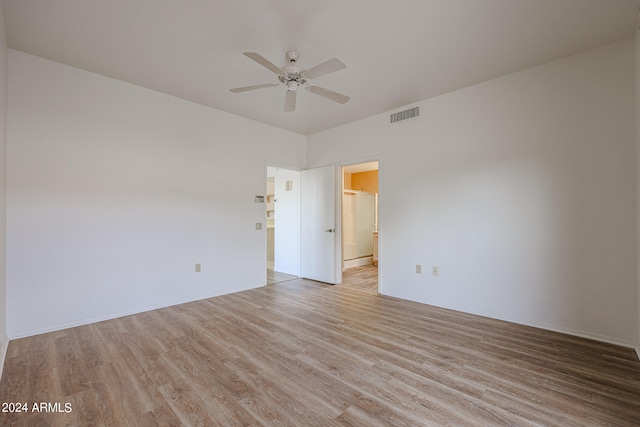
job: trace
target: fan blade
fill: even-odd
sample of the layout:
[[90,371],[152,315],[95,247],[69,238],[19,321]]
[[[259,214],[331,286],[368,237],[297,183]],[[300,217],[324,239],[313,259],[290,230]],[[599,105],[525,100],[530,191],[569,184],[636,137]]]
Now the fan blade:
[[284,72],[278,67],[269,61],[259,54],[254,52],[244,52],[244,55],[270,70],[276,74],[284,77]]
[[337,71],[347,68],[343,62],[336,58],[334,58],[313,67],[307,70],[303,73],[308,79],[312,79]]
[[280,84],[276,83],[269,83],[265,84],[262,84],[249,86],[230,89],[229,90],[234,93],[238,93],[248,91],[270,87],[278,86]]
[[288,90],[285,95],[284,107],[283,111],[286,112],[291,112],[295,110],[296,102],[296,97],[297,91],[292,91]]
[[344,104],[349,101],[350,97],[343,94],[332,91],[328,89],[317,86],[310,86],[309,89],[312,93],[319,95],[331,100],[339,103]]

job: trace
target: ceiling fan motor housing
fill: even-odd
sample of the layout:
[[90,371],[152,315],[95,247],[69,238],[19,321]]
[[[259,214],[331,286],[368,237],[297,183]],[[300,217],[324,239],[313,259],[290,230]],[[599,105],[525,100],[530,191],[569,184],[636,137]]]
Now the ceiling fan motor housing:
[[288,51],[285,55],[285,56],[290,63],[295,63],[299,58],[299,53],[295,51]]
[[287,85],[288,86],[290,82],[297,82],[299,86],[305,84],[308,80],[301,74],[304,73],[304,68],[299,67],[296,65],[287,65],[286,67],[282,67],[282,71],[286,72],[284,76],[278,76],[278,80]]
[[283,76],[279,74],[278,78],[281,82],[287,85],[287,91],[296,91],[299,85],[303,85],[307,83],[307,79],[303,75],[305,70],[298,66],[294,65],[299,58],[299,53],[295,51],[290,51],[285,54],[285,56],[290,63],[291,64],[281,68],[285,75]]

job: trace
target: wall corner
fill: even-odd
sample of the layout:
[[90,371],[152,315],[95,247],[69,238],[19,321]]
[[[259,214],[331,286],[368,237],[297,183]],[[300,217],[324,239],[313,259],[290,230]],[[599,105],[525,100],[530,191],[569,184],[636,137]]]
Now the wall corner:
[[2,378],[3,370],[5,362],[8,347],[9,341],[9,337],[5,334],[0,345],[0,381]]
[[638,26],[636,30],[634,45],[635,51],[635,84],[636,106],[635,116],[636,126],[636,160],[635,164],[636,172],[636,296],[637,300],[636,321],[636,342],[635,349],[640,360],[640,9],[638,15]]

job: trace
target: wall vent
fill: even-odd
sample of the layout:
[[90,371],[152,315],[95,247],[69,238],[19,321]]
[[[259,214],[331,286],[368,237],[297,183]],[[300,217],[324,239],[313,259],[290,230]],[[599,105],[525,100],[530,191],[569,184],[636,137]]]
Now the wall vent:
[[415,107],[410,109],[391,114],[390,117],[390,122],[391,124],[404,120],[412,118],[419,116],[419,107]]

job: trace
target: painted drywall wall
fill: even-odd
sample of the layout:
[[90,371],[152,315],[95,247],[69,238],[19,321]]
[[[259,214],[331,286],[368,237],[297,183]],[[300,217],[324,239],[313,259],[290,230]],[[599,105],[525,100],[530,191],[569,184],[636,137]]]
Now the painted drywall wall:
[[[139,311],[261,286],[266,283],[266,227],[256,231],[256,223],[265,223],[265,204],[254,203],[254,195],[264,195],[266,162],[305,166],[305,137],[233,115],[9,49],[7,245],[7,267],[8,329],[10,338],[38,333]],[[195,263],[201,263],[202,272],[195,273]]]
[[636,223],[637,243],[636,247],[637,253],[636,271],[637,277],[637,324],[636,351],[640,359],[640,165],[640,77],[640,28],[636,31],[635,40],[635,83],[636,105],[636,216],[637,214]]
[[0,7],[0,375],[1,375],[8,343],[6,321],[6,209],[6,118],[7,96],[7,67],[8,55],[4,19],[1,5]]
[[352,189],[352,173],[346,172],[344,172],[343,175],[343,188],[346,189]]
[[373,171],[369,171],[363,172],[353,173],[351,177],[351,189],[369,192],[372,193],[378,193],[378,171],[377,170]]
[[[380,293],[444,307],[629,345],[637,339],[635,170],[634,41],[630,39],[420,102],[420,117],[390,125],[388,113],[308,136],[308,167],[317,167],[333,163],[344,164],[364,156],[379,158],[379,221]],[[439,266],[439,276],[431,276],[431,266]],[[423,265],[422,274],[416,274],[416,264]]]
[[[277,168],[275,172],[275,214],[274,223],[275,227],[274,266],[275,271],[298,276],[300,275],[300,258],[301,220],[300,216],[301,196],[301,175],[300,171]],[[290,189],[286,189],[288,180],[290,184]]]

